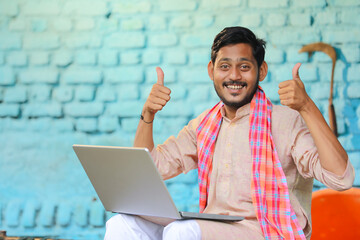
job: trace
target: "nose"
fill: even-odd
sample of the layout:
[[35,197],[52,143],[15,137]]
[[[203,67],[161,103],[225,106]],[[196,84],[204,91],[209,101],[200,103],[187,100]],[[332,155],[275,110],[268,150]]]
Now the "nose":
[[241,73],[240,69],[234,67],[234,68],[231,69],[230,75],[230,79],[234,81],[242,79],[241,78]]

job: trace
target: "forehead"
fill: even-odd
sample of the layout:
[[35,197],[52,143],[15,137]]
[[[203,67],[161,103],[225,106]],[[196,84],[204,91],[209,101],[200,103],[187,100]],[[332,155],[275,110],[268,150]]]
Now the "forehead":
[[237,43],[239,44],[228,45],[221,48],[218,52],[217,56],[216,61],[221,61],[224,59],[233,60],[235,61],[239,59],[247,59],[250,61],[255,61],[251,45],[246,43]]

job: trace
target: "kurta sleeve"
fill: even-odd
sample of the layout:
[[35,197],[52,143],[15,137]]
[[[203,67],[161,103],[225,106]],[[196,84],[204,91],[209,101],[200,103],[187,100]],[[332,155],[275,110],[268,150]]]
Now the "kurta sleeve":
[[196,129],[200,123],[201,119],[205,116],[205,112],[193,120],[192,120],[181,130],[176,138],[173,136],[169,137],[164,143],[159,145],[152,150],[151,154],[158,169],[164,180],[174,177],[182,173],[186,173],[193,169],[197,168],[197,154],[196,133]]
[[322,167],[320,161],[316,146],[306,125],[304,121],[301,116],[297,114],[291,133],[291,138],[292,142],[291,153],[296,164],[299,172],[304,178],[314,178],[321,182],[328,187],[335,190],[345,190],[351,188],[354,181],[355,172],[353,166],[347,158],[347,166],[345,172],[340,176],[328,171]]

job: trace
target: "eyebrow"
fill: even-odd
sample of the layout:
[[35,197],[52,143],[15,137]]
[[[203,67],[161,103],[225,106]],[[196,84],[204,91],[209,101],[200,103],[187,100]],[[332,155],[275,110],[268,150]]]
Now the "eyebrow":
[[[241,61],[243,61],[254,62],[250,59],[246,58],[239,58],[235,60],[239,62]],[[233,61],[233,59],[229,58],[223,58],[219,59],[219,61]]]

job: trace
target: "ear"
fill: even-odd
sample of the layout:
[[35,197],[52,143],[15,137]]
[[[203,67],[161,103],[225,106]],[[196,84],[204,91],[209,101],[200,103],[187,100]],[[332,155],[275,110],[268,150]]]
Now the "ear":
[[208,67],[208,74],[211,80],[214,81],[213,77],[214,75],[214,65],[211,60],[210,62],[209,60]]
[[263,62],[260,68],[259,75],[259,81],[263,81],[265,78],[268,72],[268,66],[266,61],[263,61]]

